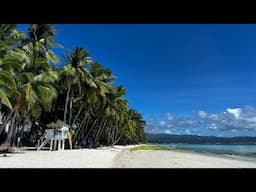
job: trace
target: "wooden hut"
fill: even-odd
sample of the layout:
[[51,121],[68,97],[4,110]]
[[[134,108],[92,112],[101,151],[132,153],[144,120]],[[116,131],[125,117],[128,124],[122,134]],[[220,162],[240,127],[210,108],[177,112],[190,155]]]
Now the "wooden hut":
[[65,148],[65,140],[68,139],[69,139],[70,148],[72,149],[71,143],[71,136],[69,132],[69,125],[65,124],[63,121],[59,120],[56,121],[58,122],[53,122],[47,125],[47,128],[49,129],[46,129],[44,135],[38,140],[37,149],[37,150],[41,150],[44,147],[49,144],[50,145],[49,149],[52,150],[64,150]]

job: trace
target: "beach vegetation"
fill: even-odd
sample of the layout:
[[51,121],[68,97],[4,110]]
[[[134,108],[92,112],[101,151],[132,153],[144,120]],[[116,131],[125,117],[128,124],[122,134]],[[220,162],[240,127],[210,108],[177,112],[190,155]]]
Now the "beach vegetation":
[[129,108],[129,101],[124,98],[126,94],[126,89],[121,85],[114,85],[116,77],[112,74],[111,70],[105,67],[91,58],[87,50],[79,46],[68,52],[62,64],[57,56],[54,52],[57,48],[61,49],[64,47],[54,41],[57,32],[53,24],[33,24],[29,25],[26,34],[17,30],[17,25],[13,24],[0,24],[0,107],[2,124],[0,126],[0,144],[11,147],[17,145],[17,137],[22,145],[35,145],[37,141],[47,128],[46,125],[54,121],[60,120],[69,125],[72,133],[72,139],[73,145],[78,146],[85,144],[87,146],[123,144],[136,144],[145,142],[145,135],[144,131],[145,123],[141,114],[135,110]]

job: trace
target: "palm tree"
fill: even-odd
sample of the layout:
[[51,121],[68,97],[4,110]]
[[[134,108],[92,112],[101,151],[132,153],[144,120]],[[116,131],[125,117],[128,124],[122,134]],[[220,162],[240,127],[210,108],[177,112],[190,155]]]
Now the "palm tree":
[[107,95],[106,103],[101,110],[102,112],[103,110],[103,117],[107,118],[108,123],[107,126],[102,134],[104,135],[102,139],[108,144],[113,144],[118,140],[119,140],[121,134],[121,130],[119,124],[121,124],[122,123],[124,119],[124,115],[127,110],[127,104],[128,104],[127,100],[126,100],[121,97],[125,94],[125,90],[122,86],[118,86],[116,87],[112,87],[111,86],[110,91]]
[[[103,122],[99,119],[98,112],[105,101],[106,95],[109,91],[109,83],[112,81],[110,80],[112,77],[110,72],[109,74],[109,70],[97,63],[90,63],[89,67],[90,78],[85,81],[82,81],[81,87],[80,96],[74,99],[74,104],[78,104],[77,109],[79,108],[74,120],[72,121],[71,125],[75,125],[77,121],[80,114],[85,115],[81,117],[80,123],[81,122],[79,127],[78,125],[78,129],[74,129],[75,133],[73,140],[75,144],[78,140],[78,138],[83,137],[80,135],[87,135],[83,138],[86,139],[93,130],[93,128],[100,126]],[[88,131],[87,129],[90,123],[91,127]],[[101,73],[97,72],[101,71]]]
[[[67,61],[67,66],[66,64],[61,72],[61,80],[63,83],[63,88],[66,92],[64,114],[63,118],[65,123],[67,122],[67,116],[68,104],[70,104],[70,111],[72,111],[72,106],[74,98],[74,89],[78,90],[79,97],[81,97],[82,92],[82,84],[85,82],[90,84],[90,82],[93,87],[94,85],[91,81],[91,77],[90,73],[86,68],[86,67],[91,60],[88,56],[88,52],[83,49],[79,47],[76,47],[75,51],[68,56]],[[71,119],[72,112],[69,112],[70,118],[68,119]]]
[[[12,90],[15,90],[15,86],[16,86],[15,82],[13,78],[13,70],[17,68],[17,63],[6,63],[6,59],[4,58],[8,55],[10,56],[15,53],[13,49],[18,46],[25,37],[23,33],[19,32],[16,31],[16,29],[17,25],[13,24],[0,24],[0,86],[1,112],[8,113],[8,111],[13,109],[13,107],[10,100]],[[1,134],[5,127],[2,124],[0,127],[0,134]],[[2,121],[3,119],[5,117],[2,117]]]
[[42,109],[48,112],[51,108],[53,98],[54,100],[57,96],[57,93],[55,89],[52,84],[58,79],[57,72],[53,71],[51,66],[45,59],[37,57],[33,55],[27,55],[27,53],[22,50],[16,50],[16,54],[12,54],[8,55],[3,59],[3,63],[8,64],[16,63],[20,67],[12,71],[15,75],[13,77],[15,81],[15,89],[11,93],[11,98],[13,105],[12,110],[4,122],[6,123],[10,120],[10,129],[5,143],[7,146],[11,146],[12,142],[15,137],[15,133],[17,128],[15,125],[18,123],[22,116],[22,114],[30,114],[36,119],[40,116]]
[[59,63],[59,59],[57,55],[55,55],[53,51],[50,49],[55,47],[58,48],[62,48],[62,46],[61,45],[54,42],[53,39],[54,38],[56,34],[56,30],[53,26],[52,24],[33,24],[29,26],[28,31],[28,36],[23,42],[23,44],[22,49],[26,51],[26,52],[30,52],[33,51],[36,56],[47,59],[48,62]]
[[[49,111],[51,107],[53,99],[57,97],[56,91],[52,84],[58,77],[57,72],[53,70],[52,65],[48,62],[57,61],[58,58],[54,56],[49,48],[54,45],[52,39],[55,34],[51,25],[32,25],[29,29],[29,37],[23,42],[23,46],[18,48],[14,48],[3,58],[1,63],[5,66],[10,67],[12,76],[15,82],[15,87],[9,94],[12,100],[13,108],[9,105],[8,107],[12,109],[5,121],[4,125],[8,122],[10,122],[10,129],[5,144],[10,146],[15,135],[16,129],[16,125],[24,114],[32,116],[37,119],[40,115],[42,110]],[[1,94],[4,100],[7,105],[7,101],[3,94]]]
[[1,58],[8,53],[8,50],[10,50],[13,48],[18,47],[25,38],[25,35],[21,32],[19,32],[16,30],[17,26],[16,24],[0,24],[0,58]]
[[3,121],[4,125],[0,127],[0,135],[8,122],[10,124],[5,145],[12,146],[18,129],[28,123],[35,125],[36,120],[43,126],[54,119],[63,118],[64,122],[69,124],[74,132],[73,139],[74,143],[79,143],[84,139],[91,138],[94,143],[99,143],[109,145],[113,145],[117,143],[123,144],[127,144],[143,142],[145,139],[144,127],[145,123],[141,115],[134,110],[129,110],[128,105],[128,100],[124,99],[126,91],[122,86],[112,86],[115,78],[110,70],[98,63],[91,60],[87,51],[78,46],[75,50],[68,55],[66,65],[60,69],[55,68],[53,64],[59,62],[58,58],[50,48],[57,47],[62,47],[53,41],[56,31],[53,25],[49,24],[32,24],[28,29],[27,38],[23,33],[16,31],[16,25],[2,24],[0,26],[0,111],[4,113]]
[[0,24],[0,96],[2,104],[6,105],[9,109],[12,109],[11,101],[10,103],[8,96],[8,93],[10,90],[15,88],[15,83],[12,77],[11,71],[13,66],[13,64],[9,65],[6,64],[3,59],[6,55],[10,53],[10,52],[14,47],[18,45],[19,42],[25,38],[24,34],[16,31],[17,25],[15,24]]
[[[130,127],[130,131],[128,131],[125,139],[131,140],[129,141],[132,143],[136,143],[145,142],[145,131],[144,133],[145,122],[142,117],[143,116],[134,110],[133,109],[129,109],[128,115],[129,113],[129,118],[132,122],[134,124]],[[130,135],[130,133],[133,133],[133,135]]]

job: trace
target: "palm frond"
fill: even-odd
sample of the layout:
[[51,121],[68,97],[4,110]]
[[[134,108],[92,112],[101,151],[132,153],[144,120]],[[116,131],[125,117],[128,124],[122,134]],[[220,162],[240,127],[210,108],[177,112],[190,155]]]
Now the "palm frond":
[[40,117],[42,109],[41,111],[41,109],[40,105],[37,103],[35,103],[32,107],[32,115],[37,119]]
[[46,71],[48,72],[44,72],[34,77],[33,79],[35,82],[48,83],[54,83],[57,79],[58,81],[58,73],[55,71]]
[[10,109],[12,110],[13,108],[11,103],[6,93],[5,94],[5,90],[4,92],[0,87],[0,96],[1,102],[5,105]]
[[27,83],[25,86],[25,96],[28,108],[28,110],[30,110],[35,102],[36,102],[37,98],[36,92],[34,91],[32,86],[31,83]]
[[43,107],[46,111],[50,111],[52,104],[53,99],[56,99],[57,97],[57,92],[55,88],[50,86],[48,87],[40,85],[36,88],[38,89],[38,94],[40,99],[40,103],[41,103]]
[[58,64],[59,63],[59,59],[57,55],[52,52],[51,50],[47,50],[46,54],[46,58],[50,61],[56,63],[54,64]]
[[0,71],[0,86],[7,87],[5,88],[11,89],[15,89],[15,82],[13,78],[12,77],[11,73],[6,71]]

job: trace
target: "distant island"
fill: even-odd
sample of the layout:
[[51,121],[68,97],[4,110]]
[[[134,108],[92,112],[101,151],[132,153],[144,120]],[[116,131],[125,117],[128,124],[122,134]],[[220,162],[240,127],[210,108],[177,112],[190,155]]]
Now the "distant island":
[[146,134],[147,142],[150,143],[161,143],[159,144],[166,143],[178,143],[197,144],[256,144],[256,137],[243,136],[235,137],[225,137],[207,136],[187,135],[180,135],[160,134],[154,134],[148,133]]

